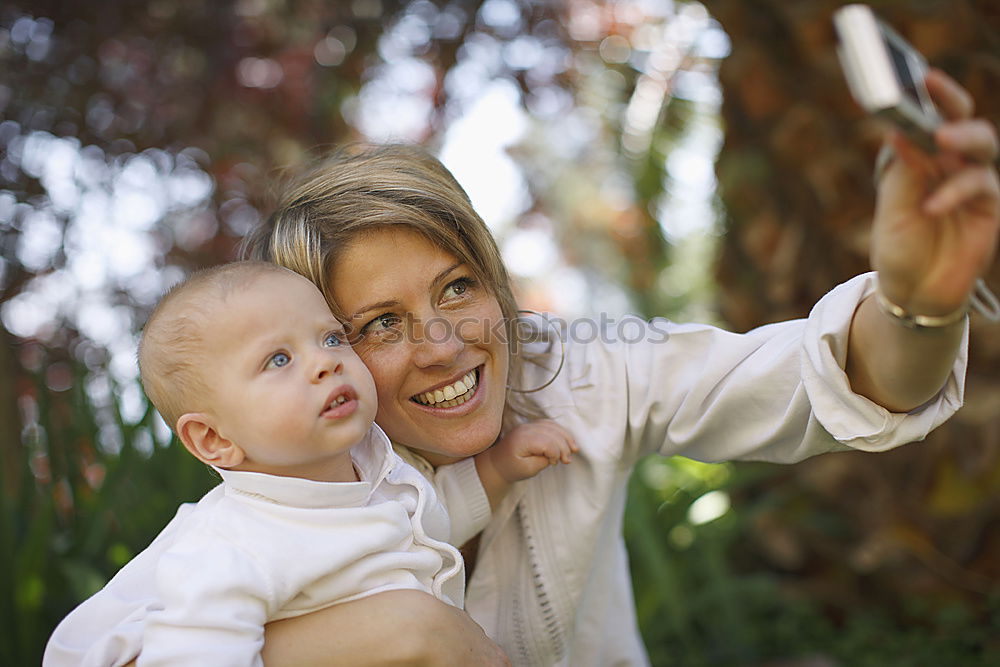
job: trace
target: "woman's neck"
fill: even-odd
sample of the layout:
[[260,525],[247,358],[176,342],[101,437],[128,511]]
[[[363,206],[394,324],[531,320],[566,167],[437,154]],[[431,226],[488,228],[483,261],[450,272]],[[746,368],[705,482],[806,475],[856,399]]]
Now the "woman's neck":
[[444,454],[416,449],[412,449],[412,451],[422,457],[435,468],[445,465],[455,463],[468,457],[457,457],[449,456]]

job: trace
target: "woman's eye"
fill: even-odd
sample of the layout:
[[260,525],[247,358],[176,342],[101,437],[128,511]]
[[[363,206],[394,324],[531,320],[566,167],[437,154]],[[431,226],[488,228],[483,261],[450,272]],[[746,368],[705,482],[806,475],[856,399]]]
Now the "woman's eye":
[[338,332],[330,332],[324,339],[323,343],[325,347],[338,347],[344,342],[342,334]]
[[278,352],[271,356],[267,363],[267,368],[278,368],[286,366],[291,360],[291,356],[283,352]]
[[395,314],[387,313],[376,317],[361,328],[359,333],[362,336],[373,334],[377,334],[381,332],[398,328],[401,322],[401,318]]
[[453,297],[465,295],[472,285],[472,280],[468,278],[460,278],[446,285],[444,292],[446,297]]

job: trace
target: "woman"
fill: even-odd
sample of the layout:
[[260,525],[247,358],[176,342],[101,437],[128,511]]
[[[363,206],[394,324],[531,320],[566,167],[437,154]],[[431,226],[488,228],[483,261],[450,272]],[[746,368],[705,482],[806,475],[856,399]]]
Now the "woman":
[[[516,665],[630,665],[647,663],[635,623],[621,525],[627,479],[637,458],[652,451],[713,461],[749,458],[788,462],[838,448],[877,451],[922,438],[961,405],[967,308],[974,284],[992,261],[1000,222],[1000,187],[992,162],[997,156],[997,137],[991,125],[972,118],[972,104],[964,90],[938,71],[926,81],[948,122],[937,132],[938,154],[928,159],[896,135],[889,139],[897,157],[881,175],[872,241],[872,264],[878,273],[856,278],[823,297],[807,320],[780,323],[739,336],[707,327],[653,322],[639,335],[561,341],[545,334],[545,323],[528,318],[537,335],[522,346],[513,328],[518,316],[507,275],[488,231],[451,175],[437,161],[414,149],[396,147],[342,154],[299,180],[250,244],[253,256],[286,265],[315,281],[354,333],[354,344],[376,380],[380,405],[376,422],[426,470],[488,449],[503,428],[521,419],[544,415],[572,431],[581,450],[574,464],[551,469],[522,485],[495,509],[479,542],[469,546],[467,610]],[[425,596],[404,593],[350,603],[269,626],[264,658],[275,663],[383,663],[402,657],[448,664],[503,664],[504,657],[469,619]],[[477,381],[462,404],[435,402],[433,393],[473,371]],[[472,478],[464,492],[481,501],[481,490]],[[349,626],[350,637],[326,630]]]

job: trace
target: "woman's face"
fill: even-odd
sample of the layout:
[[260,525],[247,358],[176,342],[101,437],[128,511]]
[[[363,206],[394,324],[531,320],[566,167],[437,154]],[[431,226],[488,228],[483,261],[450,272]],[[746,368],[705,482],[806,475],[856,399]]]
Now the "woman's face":
[[360,235],[343,251],[330,276],[335,301],[349,319],[347,326],[355,349],[373,375],[377,387],[378,407],[376,421],[394,441],[421,451],[435,465],[477,454],[493,444],[499,432],[504,408],[508,366],[505,328],[499,303],[467,265],[414,231],[400,227]]

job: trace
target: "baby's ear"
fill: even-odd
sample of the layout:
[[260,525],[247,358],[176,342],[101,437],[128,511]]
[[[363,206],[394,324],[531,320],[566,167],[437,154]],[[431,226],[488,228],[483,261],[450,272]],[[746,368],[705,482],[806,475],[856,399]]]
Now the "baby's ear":
[[204,463],[223,468],[231,468],[242,463],[245,457],[244,450],[231,441],[221,436],[208,416],[202,413],[186,413],[179,418],[176,427],[176,431],[181,441],[189,452]]

